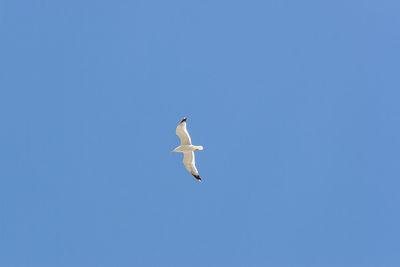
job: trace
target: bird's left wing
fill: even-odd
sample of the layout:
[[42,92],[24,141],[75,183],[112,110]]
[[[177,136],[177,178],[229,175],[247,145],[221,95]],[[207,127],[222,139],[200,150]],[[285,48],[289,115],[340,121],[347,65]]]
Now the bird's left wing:
[[194,152],[192,151],[188,152],[184,152],[184,155],[183,162],[186,168],[197,180],[202,181],[202,180],[199,175],[199,173],[195,165],[195,159]]
[[184,117],[182,121],[179,124],[176,129],[176,133],[179,137],[181,141],[181,145],[191,145],[191,139],[189,134],[186,128],[186,117]]

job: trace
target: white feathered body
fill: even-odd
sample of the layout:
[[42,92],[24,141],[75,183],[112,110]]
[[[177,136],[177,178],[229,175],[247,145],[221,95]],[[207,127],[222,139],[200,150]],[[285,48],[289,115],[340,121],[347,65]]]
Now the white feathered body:
[[186,128],[186,116],[179,124],[176,129],[176,133],[179,137],[181,141],[181,146],[180,146],[176,148],[171,152],[182,152],[184,155],[183,162],[186,168],[197,180],[202,181],[202,180],[199,175],[199,173],[195,165],[195,160],[194,151],[203,150],[203,146],[195,146],[191,144],[191,139],[189,134]]
[[182,145],[178,147],[173,150],[173,152],[189,152],[194,151],[203,150],[203,147],[202,146],[186,145]]

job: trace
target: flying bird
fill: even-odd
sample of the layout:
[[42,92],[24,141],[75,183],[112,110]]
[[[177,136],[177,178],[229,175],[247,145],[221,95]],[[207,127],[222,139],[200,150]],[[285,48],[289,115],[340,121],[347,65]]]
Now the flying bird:
[[181,142],[181,145],[173,150],[172,152],[181,152],[184,154],[183,163],[188,171],[199,181],[201,182],[202,180],[197,169],[195,165],[195,160],[194,151],[203,150],[203,146],[193,146],[191,143],[191,139],[189,134],[186,128],[186,122],[187,118],[185,116],[178,125],[176,129],[176,133],[179,137]]

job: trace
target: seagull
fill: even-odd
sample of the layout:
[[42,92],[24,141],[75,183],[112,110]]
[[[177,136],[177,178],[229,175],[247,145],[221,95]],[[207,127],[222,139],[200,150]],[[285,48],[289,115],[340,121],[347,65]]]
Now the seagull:
[[182,152],[184,155],[183,162],[186,168],[197,180],[201,182],[202,180],[199,175],[199,174],[195,165],[195,160],[194,151],[203,150],[203,146],[193,146],[191,143],[191,139],[189,134],[186,128],[186,122],[187,118],[185,116],[178,125],[176,129],[176,133],[179,137],[181,142],[181,145],[173,150],[172,152]]

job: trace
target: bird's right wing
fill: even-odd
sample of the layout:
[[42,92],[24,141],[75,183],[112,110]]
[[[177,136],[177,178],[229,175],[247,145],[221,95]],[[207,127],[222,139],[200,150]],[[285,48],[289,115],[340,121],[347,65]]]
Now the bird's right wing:
[[186,168],[197,180],[202,181],[202,180],[199,175],[199,174],[195,165],[195,161],[194,152],[192,151],[188,152],[184,152],[184,155],[183,162]]
[[176,129],[176,133],[179,137],[181,141],[181,145],[191,145],[191,139],[189,134],[186,128],[186,117],[184,117],[182,121],[179,124]]

